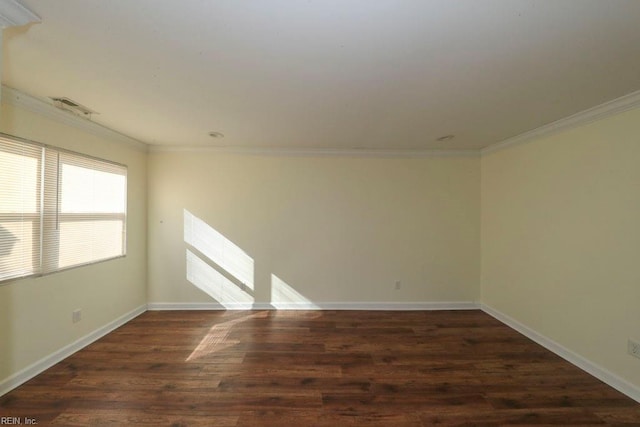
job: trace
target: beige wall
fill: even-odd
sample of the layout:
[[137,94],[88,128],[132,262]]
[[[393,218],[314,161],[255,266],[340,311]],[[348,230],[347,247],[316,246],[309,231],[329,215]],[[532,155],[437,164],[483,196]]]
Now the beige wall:
[[[30,278],[6,282],[0,285],[0,382],[28,366],[146,303],[146,153],[134,150],[120,143],[106,140],[22,109],[3,104],[0,117],[0,130],[6,133],[122,163],[128,165],[128,244],[126,257],[57,273],[38,278]],[[71,320],[72,310],[82,308],[82,320],[74,325]]]
[[[202,153],[158,152],[149,154],[149,303],[209,302],[306,303],[477,301],[479,294],[479,158],[381,159],[377,158],[293,157],[234,155]],[[194,242],[185,233],[185,213],[193,225]],[[249,279],[237,279],[233,271],[247,267]],[[227,260],[217,259],[226,243]],[[239,294],[235,291],[252,278],[254,291],[249,283]],[[395,280],[401,280],[401,290],[394,290]],[[201,291],[203,282],[215,288]],[[218,242],[207,248],[205,241]],[[218,232],[228,240],[225,244]]]
[[640,387],[640,361],[627,354],[627,337],[640,338],[640,108],[552,136],[482,156],[482,271],[481,286],[483,303],[509,316],[585,358]]

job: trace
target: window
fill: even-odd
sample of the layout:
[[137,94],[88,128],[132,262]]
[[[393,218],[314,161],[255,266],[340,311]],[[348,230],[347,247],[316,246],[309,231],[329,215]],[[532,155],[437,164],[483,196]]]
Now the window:
[[0,280],[29,275],[36,272],[40,263],[40,252],[39,252],[41,221],[42,148],[34,146],[1,139],[0,144]]
[[26,141],[0,136],[0,281],[32,275],[43,274],[126,255],[126,186],[127,170],[125,166]]

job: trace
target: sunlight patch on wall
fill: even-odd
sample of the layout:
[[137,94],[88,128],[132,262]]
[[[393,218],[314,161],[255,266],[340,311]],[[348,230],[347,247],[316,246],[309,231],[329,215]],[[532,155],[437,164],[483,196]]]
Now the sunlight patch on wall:
[[251,309],[254,298],[250,295],[242,290],[238,285],[226,277],[187,248],[186,253],[186,258],[187,280],[223,305],[226,309]]
[[320,308],[294,289],[277,276],[273,274],[271,276],[271,305],[277,309],[313,309]]
[[184,212],[184,239],[186,243],[192,246],[248,288],[254,291],[254,260],[247,253],[205,222],[185,209]]

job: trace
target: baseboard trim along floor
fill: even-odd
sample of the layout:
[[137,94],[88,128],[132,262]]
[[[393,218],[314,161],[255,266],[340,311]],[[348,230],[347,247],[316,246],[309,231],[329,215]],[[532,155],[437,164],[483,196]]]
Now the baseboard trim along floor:
[[138,316],[147,311],[146,303],[121,316],[105,325],[82,337],[72,343],[41,359],[0,382],[0,396],[1,396],[12,390],[73,354],[99,339]]
[[640,389],[622,378],[574,352],[549,338],[548,338],[507,315],[487,305],[482,304],[481,309],[488,314],[542,346],[610,386],[631,398],[640,403]]

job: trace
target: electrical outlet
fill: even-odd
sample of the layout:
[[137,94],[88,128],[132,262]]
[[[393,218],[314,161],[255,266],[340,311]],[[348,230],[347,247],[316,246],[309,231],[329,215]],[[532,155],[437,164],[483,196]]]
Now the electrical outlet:
[[628,341],[628,353],[633,356],[639,358],[640,358],[640,343],[634,341],[630,339]]
[[397,290],[401,289],[401,282],[402,281],[398,280],[396,281],[395,282],[395,289]]
[[75,323],[79,322],[81,319],[81,309],[77,309],[72,312],[72,322]]

